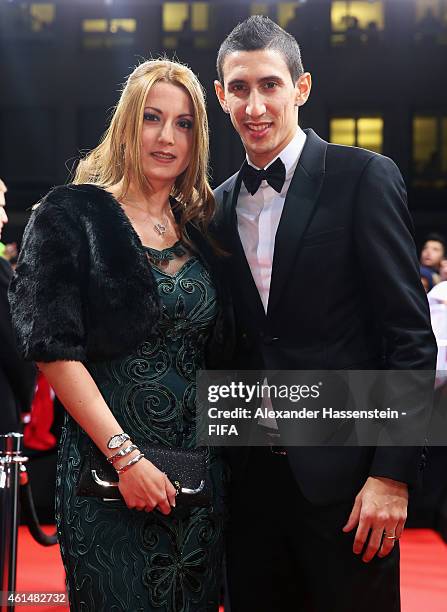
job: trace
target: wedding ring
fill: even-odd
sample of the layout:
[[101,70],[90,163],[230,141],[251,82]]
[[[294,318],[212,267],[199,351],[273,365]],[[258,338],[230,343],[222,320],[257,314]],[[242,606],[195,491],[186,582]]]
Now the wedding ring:
[[395,540],[400,539],[394,534],[396,533],[388,534],[385,530],[384,532],[384,536],[386,539]]

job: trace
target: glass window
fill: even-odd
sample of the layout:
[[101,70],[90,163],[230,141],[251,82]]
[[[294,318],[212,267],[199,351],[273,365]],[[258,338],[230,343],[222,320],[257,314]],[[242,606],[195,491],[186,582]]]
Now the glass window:
[[54,34],[54,24],[56,17],[56,7],[54,3],[43,3],[9,2],[3,5],[0,4],[0,35],[8,39],[33,40],[42,40],[51,39]]
[[132,33],[136,31],[136,20],[129,18],[116,18],[110,20],[109,25],[109,31],[112,33],[125,32]]
[[163,29],[166,34],[163,39],[163,46],[167,49],[174,49],[183,46],[202,48],[206,48],[210,46],[210,19],[209,4],[206,2],[168,2],[163,4],[163,18],[162,16]]
[[169,49],[175,49],[177,46],[177,38],[174,36],[165,36],[163,39],[163,44],[164,48]]
[[193,31],[200,32],[207,31],[209,22],[209,4],[202,2],[196,2],[191,5],[191,25]]
[[330,141],[338,144],[354,146],[355,144],[355,119],[351,118],[335,118],[330,120]]
[[82,44],[85,49],[103,49],[107,48],[132,45],[134,41],[134,36],[137,29],[137,21],[133,18],[114,18],[110,19],[102,18],[82,19],[81,27],[83,36],[82,39]]
[[82,21],[82,30],[87,33],[92,32],[104,32],[104,33],[108,31],[108,20],[104,19],[86,19]]
[[183,30],[184,23],[189,17],[189,7],[187,2],[167,2],[163,4],[163,17],[162,15],[163,30],[167,32],[178,32]]
[[367,117],[357,119],[357,146],[365,148],[379,153],[382,151],[383,137],[383,119],[377,117],[365,118]]
[[300,2],[279,2],[277,9],[277,21],[280,26],[285,29],[289,27],[289,22],[294,20],[297,18]]
[[413,118],[413,159],[414,169],[417,174],[423,174],[435,159],[437,150],[437,121],[436,117],[424,117],[418,116]]
[[168,2],[163,4],[163,15],[162,19],[164,32],[180,32],[184,30],[186,26],[190,27],[191,31],[202,32],[207,30],[209,25],[209,5],[205,2],[194,2],[190,4],[186,2]]
[[349,2],[336,0],[332,2],[331,9],[332,44],[336,45],[343,44],[374,44],[380,37],[380,33],[384,28],[384,9],[382,0],[371,0],[355,1]]
[[253,15],[257,14],[262,15],[269,15],[269,7],[268,3],[264,2],[252,2],[250,8],[250,14]]
[[439,178],[441,174],[447,173],[447,117],[436,115],[418,115],[413,118],[413,167],[415,174],[425,180],[429,180]]
[[424,18],[427,14],[427,12],[431,13],[437,17],[440,17],[444,11],[443,10],[442,2],[439,0],[416,0],[415,11],[415,17],[417,22]]
[[440,44],[447,44],[447,4],[446,0],[416,0],[415,9],[415,39],[417,43]]
[[54,4],[48,3],[41,4],[31,4],[29,8],[29,12],[31,19],[30,23],[32,31],[37,32],[45,31],[54,21],[55,17],[55,8]]
[[330,122],[330,141],[337,144],[362,147],[380,153],[382,152],[383,144],[383,118],[377,117],[342,117],[332,118]]

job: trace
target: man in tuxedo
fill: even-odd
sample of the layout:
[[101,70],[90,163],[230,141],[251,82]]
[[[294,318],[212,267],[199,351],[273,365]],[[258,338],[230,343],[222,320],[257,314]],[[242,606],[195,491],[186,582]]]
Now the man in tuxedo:
[[[227,268],[234,303],[237,333],[236,368],[250,370],[435,369],[436,352],[425,294],[422,288],[403,179],[392,160],[364,149],[328,144],[311,130],[298,127],[298,109],[309,99],[312,76],[303,70],[299,47],[295,39],[266,17],[254,16],[237,26],[226,38],[219,50],[215,88],[221,107],[228,114],[246,149],[246,160],[240,170],[215,190],[217,202],[216,231],[224,249],[230,253]],[[232,612],[288,612],[305,609],[319,612],[400,611],[398,541],[405,524],[409,488],[416,482],[422,462],[422,450],[408,447],[272,447],[229,449],[232,476],[228,554],[228,579]]]
[[[25,362],[19,354],[15,342],[12,326],[7,295],[8,286],[12,275],[12,270],[8,261],[0,256],[0,434],[5,434],[11,432],[20,432],[22,428],[20,416],[21,411],[30,411],[34,389],[36,372],[33,364]],[[4,225],[8,222],[5,206],[5,200],[6,186],[0,178],[0,240]]]

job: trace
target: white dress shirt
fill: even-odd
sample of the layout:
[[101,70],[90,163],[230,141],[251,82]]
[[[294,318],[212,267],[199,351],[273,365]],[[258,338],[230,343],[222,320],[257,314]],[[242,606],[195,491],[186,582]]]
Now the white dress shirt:
[[[276,234],[279,224],[288,190],[306,140],[306,135],[298,126],[296,134],[288,145],[265,167],[268,168],[279,156],[284,164],[286,172],[285,182],[280,193],[274,190],[264,179],[257,192],[252,196],[242,182],[236,208],[238,229],[242,245],[255,283],[262,301],[266,313],[267,311],[270,288],[273,258]],[[260,418],[257,423],[273,431],[278,429],[276,419],[266,418]],[[262,407],[271,410],[272,406],[270,397],[262,397]],[[247,162],[255,168],[260,169],[252,164],[247,155]],[[268,384],[266,378],[263,384]]]
[[[276,192],[264,179],[257,192],[252,196],[242,182],[236,208],[238,230],[247,261],[264,307],[265,312],[267,311],[270,287],[275,240],[276,235],[288,189],[306,140],[306,135],[298,126],[296,133],[291,141],[278,156],[273,159],[266,167],[267,169],[279,156],[284,164],[286,171],[286,178],[281,193]],[[251,163],[247,155],[247,162],[255,168],[259,169]]]

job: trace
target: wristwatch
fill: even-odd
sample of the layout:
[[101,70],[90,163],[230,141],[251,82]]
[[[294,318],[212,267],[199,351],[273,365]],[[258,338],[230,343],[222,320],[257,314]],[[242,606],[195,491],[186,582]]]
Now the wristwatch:
[[115,449],[121,446],[125,441],[130,440],[130,436],[128,434],[124,433],[120,433],[112,436],[109,440],[106,446],[110,449]]

